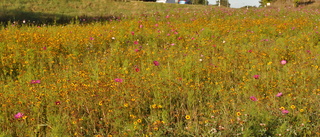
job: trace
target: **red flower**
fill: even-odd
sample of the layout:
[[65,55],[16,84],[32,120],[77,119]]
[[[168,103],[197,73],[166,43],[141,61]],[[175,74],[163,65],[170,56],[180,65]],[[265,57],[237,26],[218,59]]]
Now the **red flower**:
[[135,71],[138,72],[141,70],[139,68],[135,68]]
[[56,105],[60,105],[62,103],[60,101],[56,101],[55,103]]
[[31,82],[29,83],[33,84],[37,84],[38,82],[38,84],[42,81],[38,80],[31,80]]
[[153,61],[153,62],[155,66],[159,66],[160,65],[158,61]]
[[260,75],[255,75],[253,76],[255,79],[259,79]]
[[117,78],[116,77],[115,82],[123,82],[123,79]]

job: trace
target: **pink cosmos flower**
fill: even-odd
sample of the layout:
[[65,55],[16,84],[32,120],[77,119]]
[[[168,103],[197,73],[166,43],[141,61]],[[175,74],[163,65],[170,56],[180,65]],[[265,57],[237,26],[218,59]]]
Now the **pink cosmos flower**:
[[275,96],[279,97],[283,95],[283,94],[284,93],[280,92]]
[[47,48],[48,47],[43,47],[43,50],[46,50]]
[[289,112],[289,111],[285,109],[283,110],[282,111],[283,114],[288,114]]
[[136,52],[137,52],[140,50],[138,49],[133,50]]
[[134,44],[139,44],[138,41],[134,41]]
[[252,50],[248,50],[249,53],[252,53]]
[[132,30],[131,34],[134,35],[135,34]]
[[160,65],[158,61],[153,61],[153,62],[155,66],[159,66]]
[[119,78],[117,78],[116,77],[115,82],[123,82],[123,79]]
[[252,96],[249,98],[253,101],[257,101],[257,98],[253,96]]
[[281,63],[283,65],[284,65],[288,62],[285,60],[281,60],[280,64]]
[[38,80],[31,80],[31,82],[29,83],[34,84],[38,84],[42,81]]
[[260,75],[255,75],[253,76],[255,79],[259,79]]
[[306,52],[310,54],[312,52],[310,50],[306,50]]
[[24,117],[23,116],[25,115],[23,113],[19,112],[13,116],[17,119]]

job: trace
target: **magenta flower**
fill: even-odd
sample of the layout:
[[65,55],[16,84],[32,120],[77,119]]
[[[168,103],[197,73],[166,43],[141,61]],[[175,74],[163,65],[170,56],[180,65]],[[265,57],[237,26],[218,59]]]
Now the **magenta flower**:
[[283,111],[282,109],[282,114],[288,114],[290,112],[288,110],[284,109]]
[[116,77],[115,82],[123,82],[123,79],[119,78],[117,78]]
[[252,50],[248,50],[249,53],[252,53]]
[[131,34],[134,35],[135,34],[132,30]]
[[160,65],[158,61],[153,61],[153,62],[155,66],[159,66]]
[[62,103],[60,101],[56,101],[55,103],[56,105],[60,105]]
[[17,119],[24,117],[23,116],[25,115],[23,113],[19,112],[13,116]]
[[138,41],[134,41],[134,44],[139,44],[139,42]]
[[43,50],[46,50],[47,48],[48,47],[43,47]]
[[140,50],[138,49],[133,50],[136,52],[137,52]]
[[42,81],[38,80],[31,80],[31,82],[29,83],[34,84],[38,84]]
[[281,63],[283,65],[284,65],[288,62],[285,60],[281,60],[280,64]]
[[90,37],[90,40],[94,40],[94,38],[92,37]]
[[310,50],[306,50],[307,53],[311,54],[311,51]]
[[255,79],[259,79],[260,75],[255,75],[253,76]]
[[280,97],[284,94],[281,92],[280,92],[275,96]]
[[135,68],[135,71],[138,72],[141,70],[139,68]]
[[257,101],[257,98],[253,96],[252,96],[249,98],[253,101]]

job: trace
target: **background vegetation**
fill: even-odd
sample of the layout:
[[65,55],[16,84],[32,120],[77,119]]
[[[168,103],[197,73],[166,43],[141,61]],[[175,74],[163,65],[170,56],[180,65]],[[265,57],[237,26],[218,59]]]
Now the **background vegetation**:
[[[135,2],[129,3],[109,3],[105,4],[101,1],[94,1],[91,5],[82,1],[64,1],[70,8],[65,9],[62,4],[49,10],[31,1],[20,5],[34,5],[20,8],[9,1],[5,1],[3,11],[15,14],[14,10],[46,17],[52,15],[56,18],[63,16],[70,17],[79,16],[73,21],[64,25],[35,23],[22,15],[20,20],[13,19],[6,25],[2,25],[0,32],[0,86],[0,105],[0,136],[319,136],[320,127],[319,98],[320,93],[319,58],[320,54],[319,10],[303,8],[280,9],[276,8],[238,9],[218,8],[210,6],[202,6]],[[94,18],[100,16],[114,16],[98,20]],[[52,3],[47,6],[58,5],[58,1],[47,1]],[[31,11],[26,7],[37,7],[35,11]]]

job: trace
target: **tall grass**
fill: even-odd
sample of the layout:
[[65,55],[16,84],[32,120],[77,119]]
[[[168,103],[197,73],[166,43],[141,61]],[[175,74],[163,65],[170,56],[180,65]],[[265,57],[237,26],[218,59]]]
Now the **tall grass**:
[[[3,136],[150,136],[316,136],[320,134],[319,107],[319,52],[319,32],[318,10],[300,9],[262,9],[240,10],[223,8],[203,7],[194,10],[188,6],[175,7],[170,5],[168,9],[162,10],[153,9],[145,13],[128,14],[126,18],[113,20],[103,23],[80,24],[78,23],[61,26],[17,26],[13,24],[1,29],[0,34],[0,68],[1,89],[0,96],[2,109],[0,111],[0,131]],[[163,8],[168,5],[160,4],[159,8]]]

